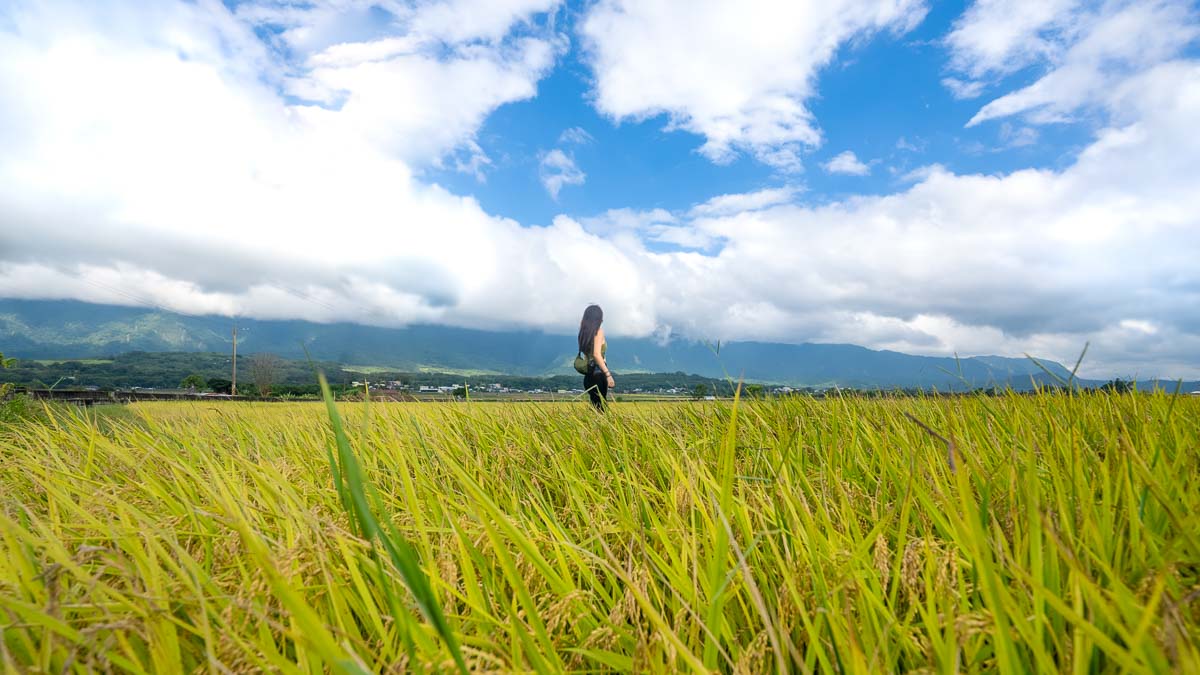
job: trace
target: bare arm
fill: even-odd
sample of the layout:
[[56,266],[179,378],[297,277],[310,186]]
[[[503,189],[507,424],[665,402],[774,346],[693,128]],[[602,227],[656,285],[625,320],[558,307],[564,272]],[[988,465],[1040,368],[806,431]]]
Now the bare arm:
[[602,352],[602,348],[606,341],[603,330],[603,328],[599,328],[593,343],[593,359],[599,369],[609,379],[609,386],[613,386],[613,378],[603,357]]

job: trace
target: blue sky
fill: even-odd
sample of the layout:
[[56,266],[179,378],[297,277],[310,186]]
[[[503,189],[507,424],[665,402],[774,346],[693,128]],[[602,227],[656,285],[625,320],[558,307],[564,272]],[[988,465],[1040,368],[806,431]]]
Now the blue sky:
[[1069,362],[1089,343],[1083,375],[1200,376],[1200,133],[1200,8],[1194,0],[785,0],[338,0],[334,2],[137,0],[9,0],[0,11],[0,297],[59,298],[168,307],[192,313],[400,325],[422,323],[571,334],[583,305],[600,302],[611,335],[679,339],[844,342],[921,354],[1034,354]]
[[[824,138],[821,146],[806,155],[806,170],[783,173],[743,155],[727,164],[716,164],[695,152],[704,139],[684,131],[666,131],[668,115],[616,122],[598,112],[590,101],[592,76],[576,39],[549,75],[538,83],[537,97],[503,106],[490,115],[478,134],[478,143],[493,161],[481,177],[448,168],[430,167],[427,177],[459,193],[474,195],[488,211],[529,224],[548,224],[560,213],[586,217],[614,208],[681,210],[715,195],[783,186],[800,187],[799,201],[821,203],[860,194],[887,194],[905,186],[910,171],[935,162],[957,172],[996,173],[1031,167],[1060,167],[1070,162],[1091,136],[1094,127],[1087,120],[1038,128],[1038,142],[1014,146],[1002,129],[1014,126],[1000,121],[968,128],[964,125],[979,110],[978,100],[957,100],[941,82],[947,71],[947,47],[941,42],[965,8],[965,2],[936,2],[915,29],[901,36],[882,36],[859,45],[843,45],[835,62],[818,73],[817,96],[810,105]],[[563,187],[555,200],[539,180],[539,156],[560,146],[558,136],[571,127],[585,130],[594,140],[568,147],[579,169],[587,175],[585,185]],[[871,166],[866,176],[830,173],[819,166],[847,149]],[[1036,80],[1042,69],[1031,67],[1008,76],[997,88],[1015,88]],[[582,8],[572,5],[557,16],[570,33]]]

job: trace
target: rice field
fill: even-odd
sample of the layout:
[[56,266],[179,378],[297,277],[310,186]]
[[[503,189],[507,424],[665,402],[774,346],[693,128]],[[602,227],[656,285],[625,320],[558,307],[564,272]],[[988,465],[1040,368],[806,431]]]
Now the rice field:
[[53,407],[48,420],[0,430],[0,659],[6,672],[683,672],[1200,672],[1200,399],[1156,394],[854,399],[616,404],[602,417],[583,403],[307,404],[143,403],[114,415]]

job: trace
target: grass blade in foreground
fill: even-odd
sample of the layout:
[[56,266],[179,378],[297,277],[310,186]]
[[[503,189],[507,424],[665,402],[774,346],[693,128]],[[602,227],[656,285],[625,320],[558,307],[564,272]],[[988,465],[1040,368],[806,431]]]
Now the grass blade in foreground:
[[[445,618],[442,608],[420,563],[414,547],[389,524],[385,530],[380,527],[367,498],[372,489],[364,477],[358,461],[351,448],[335,403],[324,375],[320,373],[319,381],[337,446],[340,475],[333,476],[349,495],[353,510],[347,514],[357,523],[359,531],[370,541],[377,540],[381,544],[412,594],[421,612],[434,627],[445,642],[460,671],[466,673],[467,669],[457,639]],[[371,499],[375,504],[379,505],[379,499]]]

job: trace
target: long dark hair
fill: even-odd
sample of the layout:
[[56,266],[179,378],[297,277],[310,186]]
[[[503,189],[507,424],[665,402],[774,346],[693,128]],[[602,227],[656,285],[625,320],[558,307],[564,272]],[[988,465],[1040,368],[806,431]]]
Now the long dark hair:
[[579,350],[586,356],[590,358],[594,347],[594,340],[603,320],[603,312],[599,305],[592,304],[588,306],[585,310],[581,321],[578,336],[578,342]]

